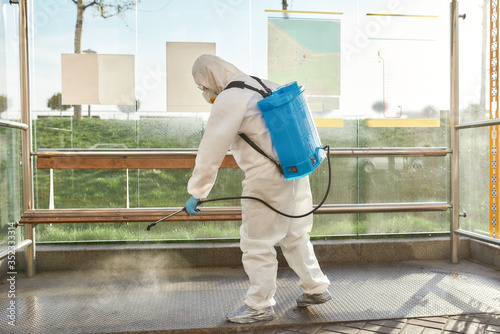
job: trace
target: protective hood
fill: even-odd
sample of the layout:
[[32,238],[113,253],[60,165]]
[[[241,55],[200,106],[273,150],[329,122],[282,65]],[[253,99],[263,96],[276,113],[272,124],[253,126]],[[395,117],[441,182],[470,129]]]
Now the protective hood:
[[193,66],[192,73],[195,82],[198,86],[202,86],[208,89],[217,95],[221,93],[228,84],[243,73],[243,72],[233,65],[217,56],[204,54],[197,58]]

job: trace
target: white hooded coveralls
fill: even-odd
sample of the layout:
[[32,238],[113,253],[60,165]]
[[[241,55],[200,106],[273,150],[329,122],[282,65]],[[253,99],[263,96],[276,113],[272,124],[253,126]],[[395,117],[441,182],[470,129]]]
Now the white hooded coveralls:
[[[215,56],[202,55],[196,61],[193,67],[193,76],[197,85],[202,86],[218,95],[213,105],[203,137],[200,144],[193,173],[188,183],[188,193],[199,199],[206,198],[215,182],[218,169],[229,148],[239,167],[244,171],[243,196],[253,196],[262,199],[280,211],[294,215],[304,214],[312,209],[312,197],[308,177],[287,181],[275,165],[244,141],[238,134],[243,132],[268,155],[277,158],[268,129],[256,102],[263,98],[260,94],[249,89],[234,88],[223,90],[232,81],[242,81],[257,88],[262,89],[259,83],[229,63]],[[276,213],[257,201],[242,199],[242,224],[240,230],[240,247],[243,253],[242,262],[250,282],[250,287],[247,292],[245,302],[249,307],[259,310],[275,305],[276,280],[278,264],[274,247],[278,242],[289,265],[300,278],[299,284],[306,294],[324,293],[330,283],[319,267],[309,236],[313,222],[312,215],[298,219],[287,218]],[[264,84],[273,90],[277,88],[277,84],[263,79]]]

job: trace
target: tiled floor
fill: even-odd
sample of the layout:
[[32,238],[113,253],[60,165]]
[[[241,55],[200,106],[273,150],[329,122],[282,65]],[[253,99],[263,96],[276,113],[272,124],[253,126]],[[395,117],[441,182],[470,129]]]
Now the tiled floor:
[[[229,323],[224,315],[242,304],[249,282],[242,268],[219,268],[162,270],[154,271],[145,266],[143,271],[61,271],[41,272],[29,279],[20,274],[15,277],[15,298],[9,297],[12,286],[7,280],[0,281],[0,333],[18,334],[131,333],[249,333],[261,334],[292,333],[324,334],[329,333],[420,333],[500,333],[500,272],[468,261],[453,266],[446,261],[416,261],[412,262],[326,266],[322,268],[331,281],[332,300],[324,304],[303,308],[296,307],[296,299],[301,293],[296,275],[289,268],[280,268],[278,275],[278,290],[276,294],[275,319],[268,322],[245,325]],[[15,326],[10,325],[7,320],[12,311],[7,308],[15,301]]]
[[324,334],[371,334],[375,333],[394,334],[398,333],[405,334],[454,334],[458,333],[465,334],[493,334],[500,333],[500,313],[493,314],[471,314],[455,316],[428,317],[422,318],[377,320],[371,321],[362,321],[338,323],[322,324],[307,326],[298,326],[283,328],[274,328],[240,331],[233,333],[248,334]]

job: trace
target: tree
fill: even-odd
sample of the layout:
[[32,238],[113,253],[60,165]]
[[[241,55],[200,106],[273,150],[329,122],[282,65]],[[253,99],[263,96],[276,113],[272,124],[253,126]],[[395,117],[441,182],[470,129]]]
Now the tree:
[[386,102],[385,106],[383,101],[377,101],[372,105],[372,109],[377,112],[381,113],[384,112],[384,107],[388,108],[388,104]]
[[7,96],[5,95],[0,95],[0,114],[6,110],[7,110],[8,106],[7,100]]
[[57,92],[59,93],[56,93],[51,97],[47,100],[47,107],[48,107],[52,110],[57,110],[61,111],[61,112],[70,108],[72,106],[70,105],[62,105],[62,97],[61,92]]
[[133,105],[118,105],[118,109],[122,112],[127,114],[127,119],[129,119],[130,114],[138,111],[140,107],[140,100],[136,100],[136,102],[135,106]]
[[[89,8],[93,9],[97,15],[105,19],[115,16],[123,18],[126,12],[131,9],[135,8],[136,0],[71,0],[77,7],[77,13],[74,43],[74,53],[82,53],[81,48],[83,28],[84,18],[85,11]],[[81,120],[82,116],[81,105],[74,105],[74,120]]]

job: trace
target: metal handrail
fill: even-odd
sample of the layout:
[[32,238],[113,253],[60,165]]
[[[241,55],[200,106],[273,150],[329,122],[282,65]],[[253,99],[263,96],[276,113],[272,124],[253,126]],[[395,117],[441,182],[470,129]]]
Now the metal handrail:
[[459,212],[458,214],[459,204],[459,145],[458,130],[455,128],[458,123],[459,99],[459,59],[458,55],[459,50],[458,17],[458,4],[457,0],[452,0],[450,7],[450,32],[451,30],[450,51],[450,144],[452,152],[450,161],[451,183],[451,202],[452,208],[450,224],[451,260],[452,263],[457,264],[459,261],[459,237],[454,231],[458,228]]
[[113,157],[136,156],[143,158],[152,157],[181,156],[195,156],[197,152],[197,149],[41,149],[31,154],[38,157],[95,157]]
[[16,244],[13,251],[9,249],[6,250],[1,252],[0,255],[0,260],[4,259],[5,258],[13,252],[14,253],[31,245],[32,245],[32,240],[30,239],[26,239]]
[[11,121],[0,119],[0,126],[10,128],[25,130],[26,130],[30,127],[28,125],[23,123]]
[[474,239],[482,241],[490,244],[494,244],[500,246],[500,240],[498,239],[494,239],[488,236],[468,231],[462,229],[458,229],[454,231],[454,233]]
[[491,120],[479,121],[465,123],[459,124],[455,126],[455,129],[459,130],[471,128],[485,127],[489,126],[500,125],[500,119],[495,119]]
[[[180,208],[135,208],[131,209],[119,208],[99,208],[97,209],[35,209],[24,212],[18,223],[20,225],[28,224],[53,223],[78,223],[101,222],[146,222],[155,221],[172,213]],[[326,204],[317,209],[316,214],[342,214],[396,212],[400,212],[445,211],[451,208],[451,205],[445,202],[416,202],[414,203],[372,203],[350,204]],[[199,221],[228,220],[241,220],[241,207],[231,206],[224,207],[202,207],[200,216],[177,215],[168,220],[175,221]]]
[[396,147],[392,148],[334,148],[330,149],[330,156],[351,156],[355,157],[368,156],[444,156],[451,152],[450,150],[444,147]]
[[318,214],[328,214],[351,213],[370,213],[393,212],[406,212],[429,211],[445,211],[451,208],[451,205],[445,202],[416,202],[412,203],[384,203],[338,204],[325,204],[315,212]]
[[[139,156],[145,158],[163,156],[191,156],[196,155],[198,149],[41,149],[31,154],[38,157],[93,157],[91,156],[106,157]],[[412,147],[404,148],[398,148],[334,148],[330,149],[330,155],[340,157],[382,156],[445,156],[451,151],[444,147],[428,147],[416,148]],[[227,155],[233,155],[229,151]]]

